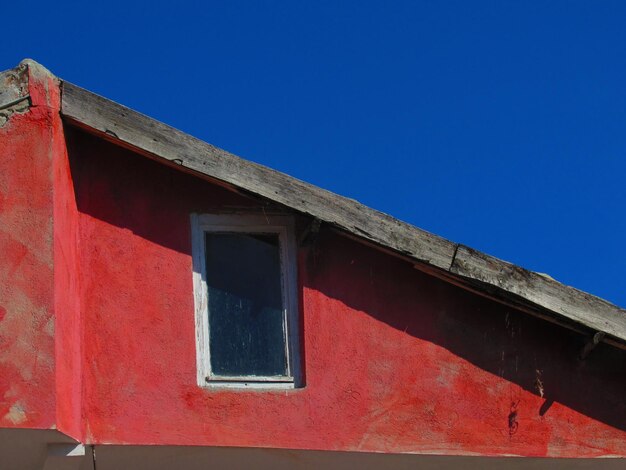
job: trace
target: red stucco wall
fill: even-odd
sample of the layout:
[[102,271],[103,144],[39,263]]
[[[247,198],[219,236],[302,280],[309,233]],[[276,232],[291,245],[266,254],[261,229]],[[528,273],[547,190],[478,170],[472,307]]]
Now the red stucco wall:
[[196,386],[194,319],[191,270],[189,213],[259,206],[257,202],[154,162],[75,130],[68,135],[71,168],[76,197],[79,248],[74,259],[78,264],[83,351],[83,410],[85,439],[94,443],[179,444],[462,454],[558,456],[583,457],[626,454],[626,407],[624,402],[626,353],[601,344],[584,363],[577,359],[583,339],[576,334],[459,289],[415,270],[411,264],[355,242],[325,228],[314,246],[300,252],[299,274],[306,387],[289,391],[204,390]]
[[56,427],[61,431],[78,440],[83,440],[82,405],[82,349],[83,343],[79,283],[83,276],[78,261],[79,234],[78,225],[78,214],[71,174],[62,127],[56,135],[60,138],[54,142],[56,146],[59,141],[62,147],[57,150],[53,163],[52,176],[54,182],[53,227],[54,271],[55,347],[56,369],[56,391],[58,398],[56,406]]
[[55,396],[53,252],[53,195],[52,168],[55,152],[65,147],[59,114],[59,94],[55,81],[40,70],[30,70],[29,91],[33,105],[27,112],[13,114],[0,130],[0,427],[49,428],[55,425]]
[[578,359],[583,337],[457,288],[415,270],[411,264],[344,237],[326,227],[315,244],[299,252],[299,279],[305,388],[287,391],[204,390],[196,386],[194,318],[191,273],[189,218],[190,212],[259,211],[260,202],[159,164],[61,124],[57,83],[42,70],[32,69],[29,89],[33,106],[24,114],[14,114],[0,132],[0,427],[57,428],[70,436],[92,443],[179,444],[462,454],[588,457],[626,454],[626,352],[601,344],[585,362]]

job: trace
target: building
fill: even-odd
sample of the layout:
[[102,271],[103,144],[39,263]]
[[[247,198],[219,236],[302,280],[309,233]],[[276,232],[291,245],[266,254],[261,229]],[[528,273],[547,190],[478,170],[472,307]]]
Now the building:
[[623,468],[626,454],[626,312],[604,300],[426,232],[352,201],[234,156],[136,112],[56,78],[38,64],[28,60],[0,77],[0,314],[0,468],[305,468],[358,466],[372,468]]

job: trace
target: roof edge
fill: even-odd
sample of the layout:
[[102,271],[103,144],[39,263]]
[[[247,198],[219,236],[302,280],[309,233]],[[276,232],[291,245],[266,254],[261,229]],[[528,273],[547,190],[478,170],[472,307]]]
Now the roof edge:
[[[352,199],[348,199],[253,162],[247,161],[149,117],[65,81],[61,80],[62,99],[61,115],[68,124],[77,126],[108,140],[166,164],[228,186],[244,190],[320,220],[341,231],[414,262],[415,267],[454,284],[545,318],[547,313],[558,323],[579,331],[606,335],[603,340],[626,350],[626,311],[600,298],[560,283],[547,276],[533,272],[425,231],[368,207]],[[34,61],[27,60],[28,65],[49,72]]]

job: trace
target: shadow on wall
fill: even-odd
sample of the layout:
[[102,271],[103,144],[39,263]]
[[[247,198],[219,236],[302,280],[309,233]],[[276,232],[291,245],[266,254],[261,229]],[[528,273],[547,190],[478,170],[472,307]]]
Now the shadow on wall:
[[[251,198],[227,190],[217,185],[209,184],[198,178],[170,168],[71,127],[65,127],[72,176],[75,188],[78,210],[113,225],[126,228],[138,235],[170,249],[184,253],[190,253],[190,212],[206,213],[219,212],[259,211],[259,202]],[[264,209],[268,214],[279,210],[275,205],[267,204]]]
[[[626,432],[626,352],[601,343],[584,362],[578,358],[585,339],[580,335],[470,293],[415,270],[410,264],[324,229],[314,247],[307,251],[305,272],[300,275],[307,288],[314,289],[397,330],[445,349],[485,371],[518,385],[525,390],[543,398],[543,405],[536,409],[537,416],[549,414],[552,403],[558,402],[580,413]],[[185,254],[190,254],[189,213],[231,210],[258,210],[259,203],[257,199],[232,192],[167,167],[74,129],[66,129],[72,170],[79,211],[109,224],[127,229],[151,242]],[[508,423],[511,432],[515,432],[515,404],[513,400]],[[132,189],[143,182],[147,185],[140,192]],[[281,210],[276,206],[267,205],[269,211]],[[194,201],[195,206],[190,208],[189,201]],[[119,262],[134,262],[128,258]],[[114,181],[106,175],[115,175]]]
[[[540,417],[549,414],[553,403],[558,402],[582,414],[624,431],[626,427],[626,351],[602,343],[583,361],[579,357],[587,339],[582,335],[476,295],[416,270],[408,263],[327,232],[321,238],[314,255],[309,255],[308,268],[310,286],[400,331],[443,348],[487,372],[513,383],[543,399],[536,412]],[[509,417],[510,432],[515,433],[517,424],[515,420],[517,403],[513,397]],[[354,260],[368,260],[364,265]],[[384,303],[379,299],[392,299]],[[341,282],[351,278],[351,283]]]

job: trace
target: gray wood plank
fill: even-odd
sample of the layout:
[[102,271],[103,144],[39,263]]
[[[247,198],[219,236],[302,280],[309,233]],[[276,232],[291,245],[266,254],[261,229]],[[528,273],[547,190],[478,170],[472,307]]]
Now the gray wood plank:
[[626,342],[626,311],[602,299],[569,286],[562,284],[547,276],[533,272],[464,246],[459,246],[450,273],[482,284],[487,288],[497,289],[501,294],[505,293],[513,302],[522,303],[551,311],[575,323],[595,331],[600,331]]
[[599,298],[559,283],[554,280],[441,238],[349,199],[319,188],[252,162],[247,161],[146,116],[66,82],[62,82],[62,115],[66,121],[150,157],[237,189],[242,189],[318,219],[350,235],[417,262],[416,267],[474,291],[480,291],[490,297],[544,317],[547,310],[562,318],[557,323],[607,333],[606,342],[626,344],[626,311]]
[[390,248],[425,263],[447,270],[451,264],[455,248],[454,243],[398,220],[388,215],[372,209],[354,200],[342,197],[266,167],[247,161],[146,116],[64,81],[62,87],[62,115],[69,121],[107,135],[120,142],[156,157],[180,164],[187,169],[216,179],[274,201],[374,242]]

